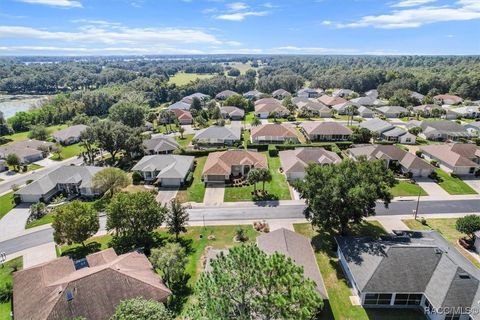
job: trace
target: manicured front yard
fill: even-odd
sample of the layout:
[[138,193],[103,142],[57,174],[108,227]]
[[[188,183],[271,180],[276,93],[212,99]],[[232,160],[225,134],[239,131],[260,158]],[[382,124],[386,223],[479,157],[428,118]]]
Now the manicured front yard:
[[[193,288],[193,286],[203,268],[201,260],[207,246],[217,249],[227,249],[240,244],[234,241],[235,231],[239,226],[210,226],[208,227],[188,227],[186,233],[181,235],[181,243],[186,247],[189,261],[186,267],[186,272],[189,277],[188,284],[188,288]],[[62,247],[62,251],[63,255],[71,256],[76,259],[86,256],[87,254],[108,248],[111,240],[111,235],[91,238],[86,242],[86,250],[81,244],[67,245]],[[176,311],[179,315],[186,307],[192,291],[191,290],[178,300],[183,302],[175,306]],[[255,242],[258,232],[254,230],[251,225],[240,226],[244,229],[250,243]],[[159,230],[159,243],[174,241],[174,236],[169,234],[164,230]],[[209,236],[214,236],[215,239],[208,240]]]
[[438,232],[446,239],[450,242],[468,259],[475,265],[480,269],[480,263],[475,259],[464,249],[457,243],[458,239],[466,236],[466,235],[457,231],[455,227],[455,224],[457,220],[456,218],[443,218],[439,219],[427,219],[427,225],[423,225],[420,221],[412,219],[402,220],[410,229],[415,230],[434,230]]
[[[8,283],[12,283],[12,272],[22,269],[23,261],[23,257],[19,257],[5,263],[0,269],[0,286],[4,286]],[[0,303],[0,320],[11,320],[10,314],[11,310],[11,303],[9,300],[8,302]]]
[[176,136],[175,138],[176,142],[180,145],[181,148],[186,149],[187,147],[191,142],[194,136],[193,134],[184,134],[183,139],[179,136]]
[[27,229],[32,228],[43,225],[47,224],[51,224],[53,221],[53,214],[50,213],[45,215],[42,218],[35,220],[26,224],[25,228]]
[[408,181],[403,180],[399,180],[397,184],[392,188],[390,190],[394,197],[403,196],[418,196],[420,192],[420,196],[426,196],[428,195],[418,184],[412,183]]
[[[265,184],[265,190],[268,191],[268,195],[265,200],[290,200],[291,198],[289,187],[285,177],[282,173],[279,172],[280,165],[280,161],[278,157],[270,157],[267,152],[262,153],[267,156],[269,169],[272,175],[272,181]],[[253,185],[248,186],[238,187],[226,187],[225,189],[224,202],[247,201],[253,201]],[[257,184],[257,189],[262,189],[262,183]]]
[[477,194],[478,193],[458,177],[453,177],[449,174],[442,170],[438,169],[437,168],[436,172],[440,179],[439,185],[446,191],[450,194],[453,195]]
[[[327,320],[336,319],[347,320],[405,320],[403,319],[416,320],[425,319],[424,315],[415,310],[387,309],[365,309],[360,306],[353,306],[350,301],[350,297],[352,292],[334,251],[334,236],[336,235],[332,230],[324,231],[315,231],[310,224],[294,224],[295,231],[312,239],[312,245],[316,254],[317,262],[329,296],[329,299],[320,318]],[[350,230],[349,235],[356,236],[368,236],[377,237],[388,234],[377,221],[368,222],[364,221],[361,225],[354,227]]]
[[81,143],[78,143],[70,145],[66,146],[63,146],[59,158],[57,154],[52,155],[50,158],[52,160],[59,161],[67,159],[76,156],[80,155],[84,150],[84,148],[79,144]]
[[4,216],[11,210],[15,207],[14,196],[13,191],[12,191],[0,197],[0,220]]
[[[19,174],[23,174],[30,171],[36,170],[42,168],[43,168],[43,166],[33,163],[27,165],[27,171],[23,171],[21,167],[19,171],[16,172]],[[13,166],[9,166],[9,170],[11,171],[15,171]]]
[[205,185],[201,178],[204,165],[205,165],[206,157],[200,157],[196,158],[196,163],[197,163],[196,167],[194,171],[194,178],[192,184],[187,188],[179,190],[177,194],[177,198],[182,202],[195,202],[202,203],[204,198],[205,190]]

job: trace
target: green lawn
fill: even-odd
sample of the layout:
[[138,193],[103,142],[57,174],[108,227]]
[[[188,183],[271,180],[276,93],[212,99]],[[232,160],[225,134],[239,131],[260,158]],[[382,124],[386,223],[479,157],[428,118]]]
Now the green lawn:
[[[27,172],[42,168],[43,168],[43,166],[33,163],[27,165],[27,171],[24,172],[22,169],[22,168],[16,173],[20,174],[23,174]],[[12,171],[14,171],[14,167],[13,166],[9,166],[9,170]]]
[[[415,320],[426,319],[420,312],[413,310],[389,309],[365,309],[360,306],[353,306],[350,301],[350,297],[352,293],[339,262],[333,249],[335,246],[334,239],[335,233],[331,230],[326,231],[322,230],[317,232],[312,228],[310,224],[294,224],[295,231],[312,239],[312,245],[316,254],[317,262],[329,295],[329,299],[321,316],[320,319],[329,320],[335,319],[340,320],[405,320],[403,319]],[[356,236],[369,236],[376,237],[387,234],[378,221],[364,222],[360,225],[355,227],[350,230],[349,235]]]
[[197,165],[194,171],[194,178],[192,184],[188,188],[179,190],[177,194],[177,198],[182,202],[193,202],[202,203],[204,198],[205,190],[205,185],[201,178],[203,169],[206,159],[205,155],[204,157],[200,157],[196,158]]
[[186,149],[188,145],[189,145],[192,140],[194,136],[193,134],[185,134],[182,140],[180,136],[176,136],[175,139],[178,144],[184,149]]
[[243,130],[243,145],[245,149],[248,147],[248,143],[250,142],[250,130]]
[[179,72],[172,76],[171,76],[168,82],[172,84],[177,84],[175,85],[179,86],[185,85],[197,79],[204,79],[208,78],[213,77],[213,74],[205,74],[189,73]]
[[60,159],[57,154],[54,154],[54,155],[49,158],[56,161],[59,161],[67,159],[76,156],[80,155],[84,150],[84,148],[79,144],[81,143],[78,143],[67,146],[62,146],[62,149]]
[[43,225],[47,224],[51,224],[53,221],[53,214],[46,214],[41,218],[33,221],[26,224],[25,228],[27,229]]
[[439,185],[446,191],[450,194],[454,195],[477,194],[478,193],[458,177],[453,177],[449,174],[442,170],[438,169],[436,171],[440,179]]
[[255,114],[253,111],[251,111],[247,113],[246,112],[244,120],[242,120],[242,124],[251,124],[252,119],[254,118]]
[[11,210],[15,207],[13,191],[12,191],[0,197],[0,220],[4,216]]
[[[272,175],[272,181],[265,184],[265,190],[268,191],[268,195],[265,200],[290,200],[291,198],[289,187],[287,182],[285,176],[278,171],[280,167],[280,161],[278,157],[269,157],[267,152],[262,153],[267,156],[269,169]],[[242,187],[226,187],[225,189],[224,202],[249,201],[253,201],[253,186],[246,186]],[[262,189],[262,183],[257,184],[257,189]]]
[[[10,141],[11,142],[12,142],[30,139],[28,137],[29,130],[24,132],[20,132],[10,135],[8,135],[4,136],[5,139]],[[47,127],[47,129],[49,132],[51,134],[59,130],[67,127],[68,126],[64,124],[62,125],[55,125]]]
[[476,266],[480,269],[480,263],[463,249],[457,242],[459,238],[467,236],[466,235],[457,231],[455,227],[455,224],[457,220],[456,218],[442,218],[440,219],[427,219],[427,225],[420,224],[420,221],[412,219],[402,220],[410,229],[415,230],[434,230],[440,233],[446,239],[451,243],[468,259]]
[[[234,241],[235,231],[240,226],[210,226],[208,227],[188,227],[186,233],[181,235],[181,243],[186,247],[189,260],[186,268],[186,272],[189,277],[187,285],[190,289],[186,291],[182,297],[178,297],[178,302],[174,302],[174,310],[176,314],[180,314],[185,308],[191,295],[193,286],[203,268],[201,260],[207,246],[217,249],[227,249],[240,244]],[[86,242],[86,248],[83,248],[81,244],[67,245],[62,247],[62,254],[73,257],[75,259],[87,256],[87,254],[108,248],[111,240],[111,235],[91,238]],[[249,243],[255,242],[258,232],[255,231],[251,225],[241,226],[245,231]],[[159,244],[173,240],[173,236],[161,229],[158,233]],[[209,241],[208,236],[213,236],[216,238]]]
[[[12,283],[12,272],[22,269],[23,261],[23,257],[19,257],[5,263],[0,269],[0,286],[4,286],[8,283]],[[0,320],[10,320],[11,304],[9,300],[8,302],[0,303]]]
[[396,197],[401,196],[418,196],[420,192],[420,196],[427,196],[428,194],[417,184],[413,183],[403,180],[399,180],[397,185],[390,189],[391,193]]

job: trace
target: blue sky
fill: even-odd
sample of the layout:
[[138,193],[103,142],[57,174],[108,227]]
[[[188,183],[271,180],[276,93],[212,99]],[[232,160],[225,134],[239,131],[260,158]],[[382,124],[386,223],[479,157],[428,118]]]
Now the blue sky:
[[99,55],[122,54],[220,54],[224,53],[293,54],[480,54],[480,0],[306,0],[278,1],[180,0],[0,0],[0,55]]

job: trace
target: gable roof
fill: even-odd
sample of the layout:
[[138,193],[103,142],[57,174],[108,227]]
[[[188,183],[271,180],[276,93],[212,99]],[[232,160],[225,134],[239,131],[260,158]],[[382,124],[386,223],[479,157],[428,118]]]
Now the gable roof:
[[222,114],[227,114],[230,116],[238,116],[243,117],[245,113],[245,111],[244,110],[237,107],[231,106],[225,106],[220,108]]
[[170,110],[176,109],[189,110],[191,105],[192,104],[181,101],[178,101],[170,105],[167,109]]
[[318,121],[309,121],[307,122],[302,122],[300,125],[303,129],[308,135],[312,134],[319,135],[351,135],[353,131],[339,123],[331,121],[320,122]]
[[231,90],[226,90],[222,91],[215,96],[216,99],[226,99],[232,96],[237,95],[238,95],[238,93]]
[[150,156],[145,156],[131,169],[134,171],[150,171],[148,172],[158,171],[156,178],[170,178],[181,179],[185,178],[193,164],[194,160],[194,156],[172,155],[148,155]]
[[272,92],[272,96],[291,96],[291,93],[283,89],[278,89]]
[[198,131],[195,135],[193,140],[208,139],[235,140],[241,140],[241,126],[220,126],[216,125]]
[[424,120],[418,123],[418,124],[422,129],[424,133],[432,132],[433,131],[437,131],[442,134],[456,136],[463,136],[468,137],[469,135],[468,131],[461,125],[454,121],[444,120],[440,120],[436,121],[432,120]]
[[373,116],[374,112],[372,110],[362,105],[359,107],[358,107],[357,111],[361,114],[372,114]]
[[263,96],[263,93],[255,89],[256,90],[252,90],[247,92],[242,95],[245,97],[250,97],[259,98],[262,94]]
[[319,112],[332,112],[330,111],[332,110],[322,103],[317,101],[309,101],[301,105],[300,107],[299,105],[300,109],[304,109]]
[[394,128],[394,126],[388,122],[378,118],[374,118],[366,121],[361,122],[359,126],[362,128],[365,128],[371,131],[381,133],[383,132]]
[[190,111],[181,109],[172,109],[172,111],[179,120],[193,120],[193,117]]
[[298,138],[295,129],[291,125],[282,123],[270,123],[266,124],[260,125],[251,128],[251,137],[255,138],[258,137],[275,137],[294,138]]
[[338,237],[336,240],[356,284],[362,292],[388,293],[397,292],[412,292],[425,293],[434,307],[469,307],[476,302],[475,297],[479,296],[479,281],[480,271],[435,231],[397,231],[398,236],[385,237],[379,240],[368,238]]
[[345,102],[333,105],[333,107],[332,108],[338,111],[345,111],[348,107],[352,106],[356,108],[360,107],[361,106],[351,101],[347,101]]
[[192,103],[193,99],[193,98],[197,98],[201,100],[205,100],[211,97],[207,95],[199,92],[197,92],[190,95],[184,97],[181,101],[186,103],[190,105]]
[[209,154],[205,163],[202,175],[231,175],[231,167],[234,165],[251,165],[257,168],[268,168],[267,160],[265,155],[254,151],[244,150],[229,150],[221,152],[213,152]]
[[328,106],[338,105],[339,104],[347,102],[348,101],[340,97],[333,97],[328,95],[324,95],[318,98],[318,100],[322,103]]
[[440,94],[433,97],[434,100],[442,101],[444,103],[448,102],[452,102],[454,104],[460,103],[464,100],[460,97],[455,95],[444,94]]
[[64,165],[43,176],[39,179],[27,185],[14,193],[17,194],[24,194],[43,195],[49,192],[59,184],[75,183],[76,184],[80,183],[80,188],[92,188],[92,177],[98,172],[104,169],[103,167],[89,166],[70,166]]
[[480,165],[469,159],[480,158],[480,149],[476,145],[470,144],[437,144],[435,145],[427,145],[421,147],[421,151],[451,166],[458,167],[477,167]]
[[60,140],[62,141],[67,140],[70,138],[76,138],[80,137],[80,134],[88,128],[88,126],[81,124],[77,125],[76,125],[65,128],[53,133],[52,135],[56,140]]
[[321,276],[311,243],[309,238],[284,228],[283,228],[261,235],[257,237],[257,246],[268,255],[272,255],[276,252],[284,255],[290,258],[298,265],[303,267],[305,277],[315,282],[318,293],[319,292],[323,299],[327,299],[328,295]]
[[402,114],[406,114],[410,112],[405,108],[400,106],[383,106],[385,107],[380,107],[376,109],[379,112],[383,114],[391,113]]
[[26,140],[14,142],[0,147],[0,157],[5,157],[10,154],[16,154],[21,158],[32,155],[37,155],[43,153],[39,149],[43,147],[50,148],[54,146],[54,144],[50,142],[43,141],[32,139]]
[[121,300],[140,297],[164,302],[171,293],[155,272],[145,255],[135,252],[125,254],[118,256],[111,248],[101,252],[87,256],[89,266],[76,271],[74,263],[70,258],[64,257],[13,273],[13,296],[15,317],[19,319],[43,319],[62,320],[81,316],[90,319],[108,319],[114,312],[116,307]]
[[270,113],[274,111],[281,113],[287,113],[289,112],[287,108],[285,108],[279,100],[272,98],[264,98],[255,102],[255,112],[260,113],[266,112]]
[[172,137],[164,136],[156,136],[156,137],[146,140],[143,141],[143,145],[147,151],[162,152],[168,151],[172,151],[179,148],[180,146]]
[[306,167],[311,163],[324,165],[329,164],[341,163],[341,159],[335,152],[328,151],[322,148],[296,148],[298,149],[280,151],[279,156],[283,171],[287,173],[294,172],[304,172]]

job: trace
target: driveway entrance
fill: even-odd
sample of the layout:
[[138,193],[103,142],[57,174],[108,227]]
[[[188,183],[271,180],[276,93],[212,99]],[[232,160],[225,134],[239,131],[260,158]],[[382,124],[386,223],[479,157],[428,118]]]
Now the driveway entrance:
[[207,183],[205,192],[204,201],[204,205],[207,206],[219,206],[219,205],[223,204],[224,195],[225,191],[225,187],[224,183]]

